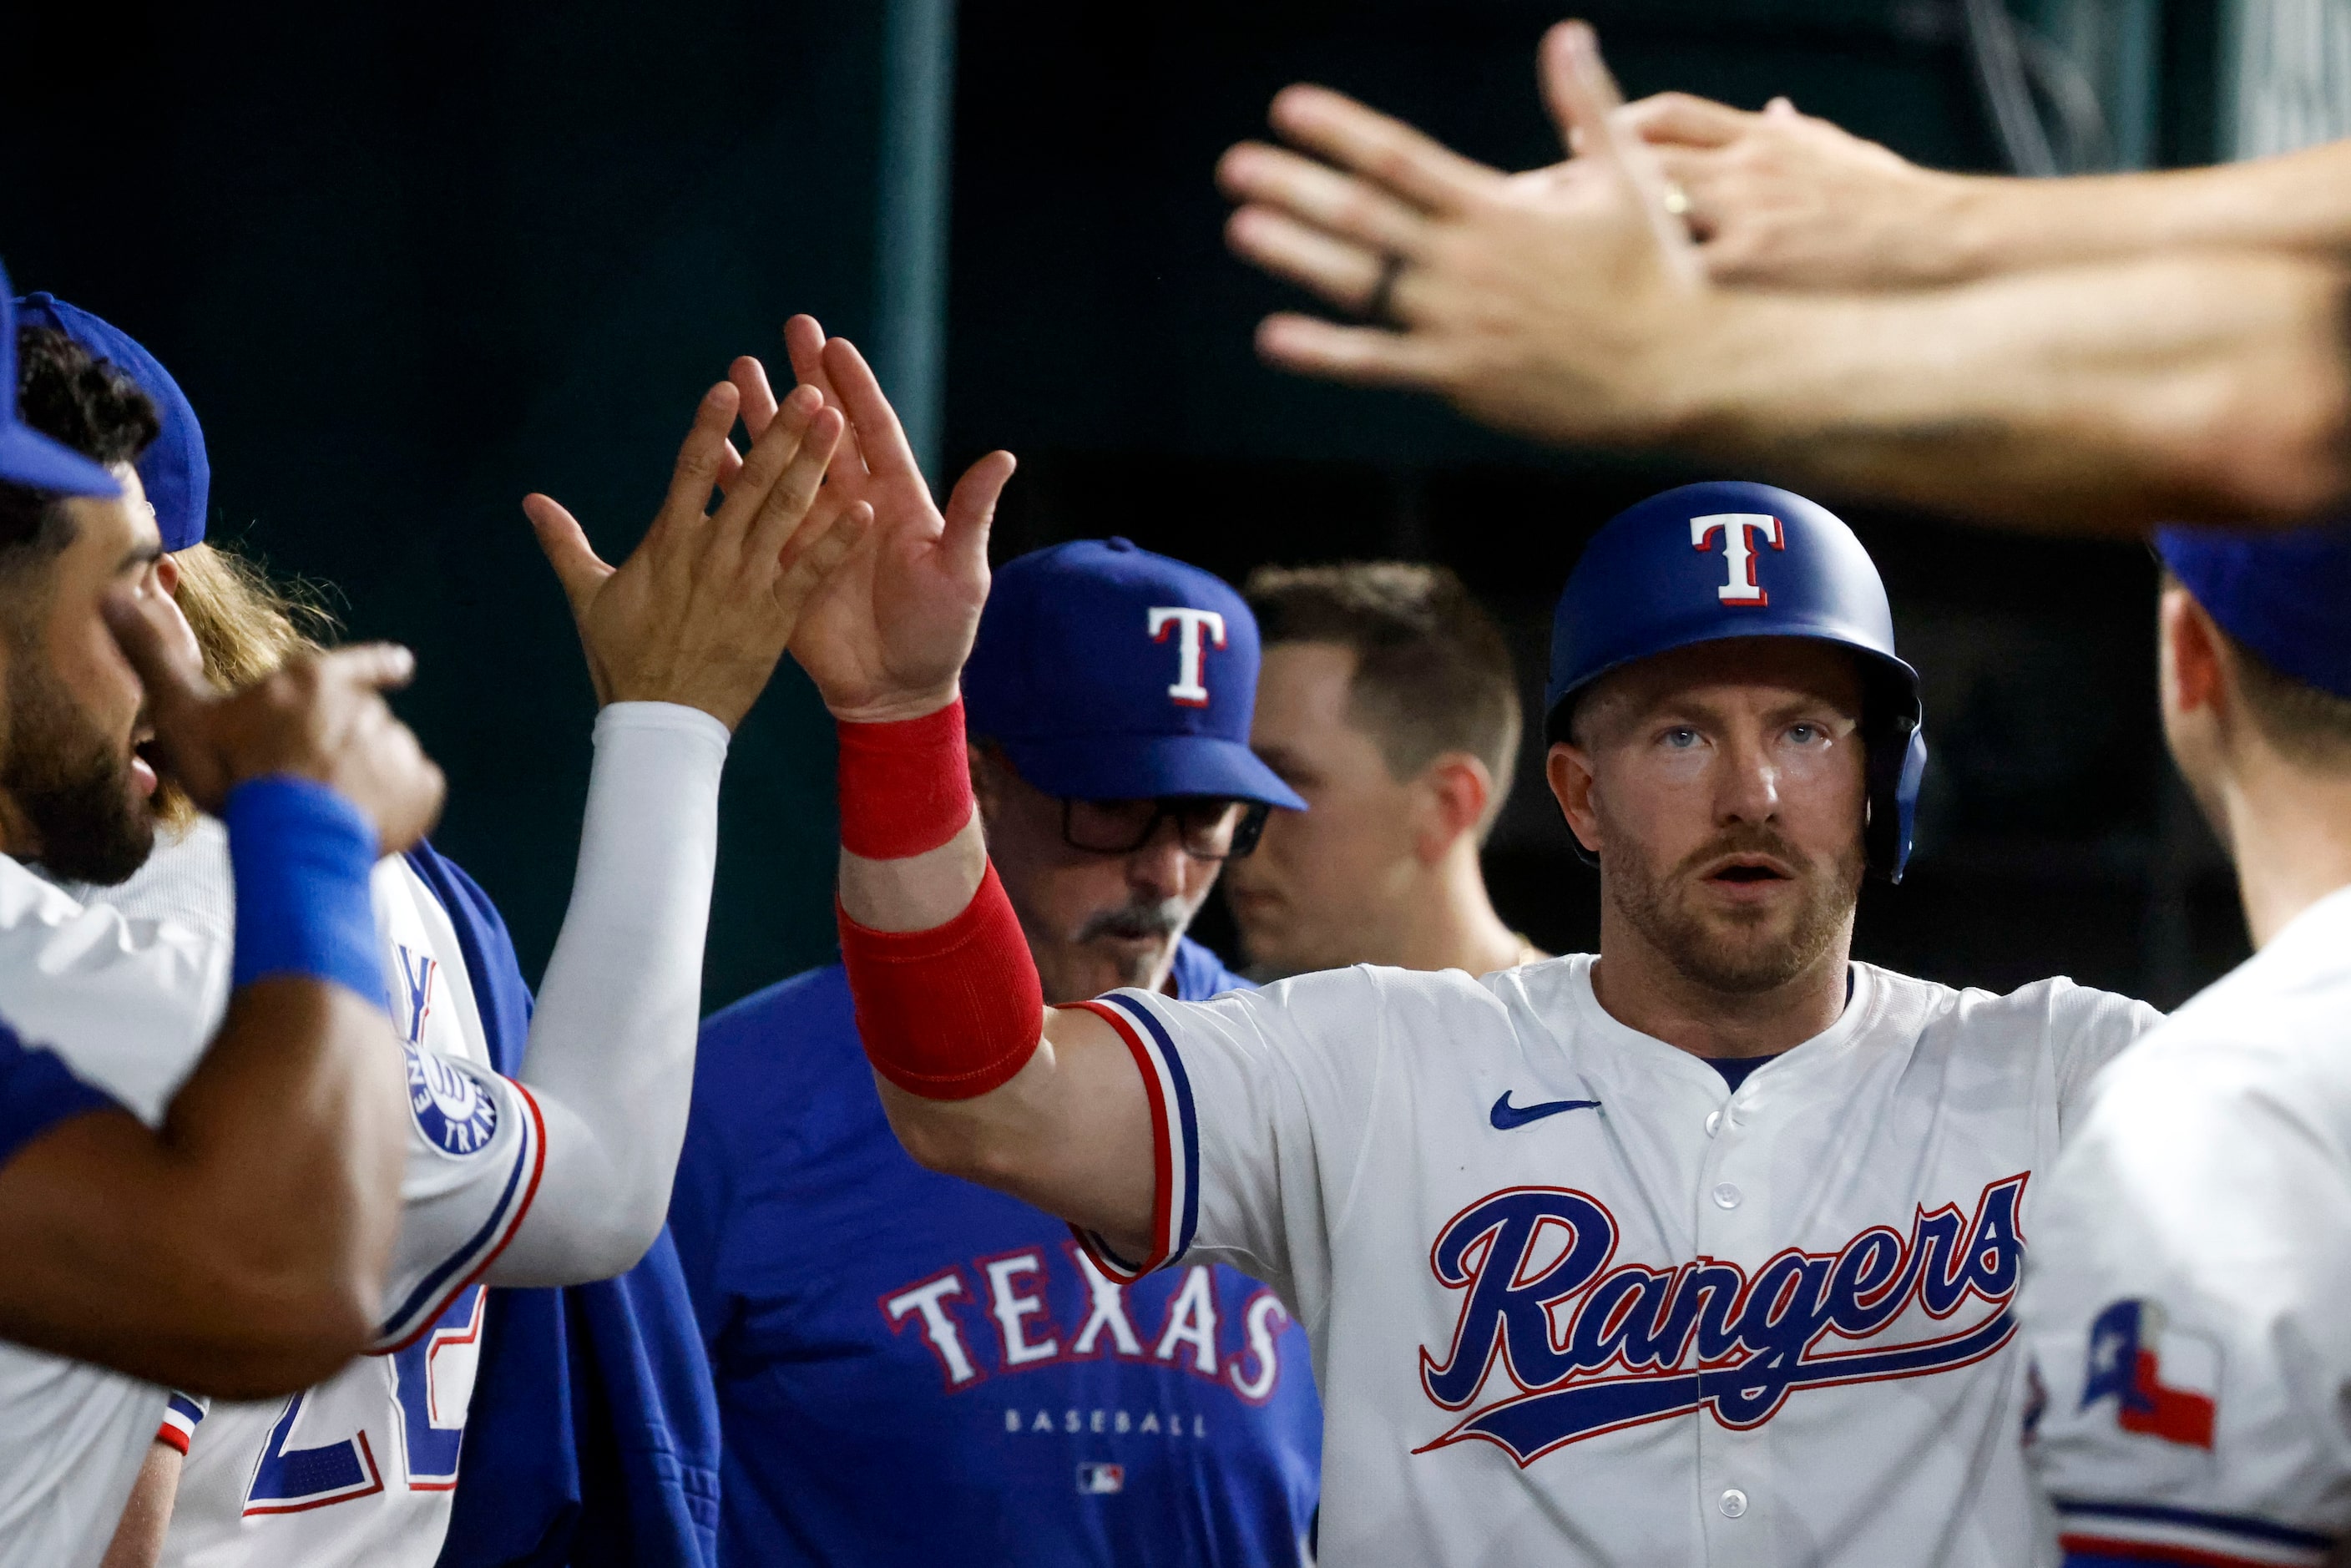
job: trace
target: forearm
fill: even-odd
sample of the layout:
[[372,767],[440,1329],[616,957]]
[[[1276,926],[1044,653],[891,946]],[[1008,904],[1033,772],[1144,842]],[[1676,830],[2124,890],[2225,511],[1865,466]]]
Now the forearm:
[[2351,141],[2339,141],[2288,154],[2244,162],[2180,170],[2049,180],[1940,175],[1949,221],[1942,225],[1947,278],[1956,280],[2006,271],[2152,255],[2182,248],[2247,248],[2301,252],[2329,258],[2351,255]]
[[2351,371],[2347,371],[2344,274],[2329,265],[2274,256],[2217,255],[2021,274],[1930,293],[1872,296],[1717,295],[1708,330],[1692,336],[1699,363],[1675,366],[1671,440],[1713,459],[1750,463],[1807,483],[2030,527],[2133,530],[2160,520],[2298,522],[2340,504],[2351,487]]
[[[894,750],[887,740],[862,751],[844,726],[843,840],[839,882],[844,951],[860,1029],[886,1113],[906,1150],[924,1166],[991,1186],[1122,1241],[1144,1229],[1153,1195],[1148,1112],[1137,1070],[1108,1028],[1084,1011],[1044,1009],[1036,968],[1000,883],[990,875],[980,823],[966,792],[922,788],[919,773],[962,766],[960,713],[917,722],[944,726],[927,746]],[[870,799],[852,804],[867,783],[884,802],[917,801],[908,815],[955,827],[943,843],[917,827],[911,841],[885,821],[897,814]]]
[[254,1398],[316,1383],[367,1343],[397,1224],[404,1119],[397,1051],[383,1014],[338,985],[279,977],[239,988],[219,1037],[177,1098],[159,1135],[121,1112],[97,1112],[63,1124],[25,1147],[0,1173],[0,1254],[12,1259],[8,1289],[0,1294],[0,1336],[198,1392]]
[[174,1506],[184,1455],[178,1449],[160,1441],[152,1444],[100,1568],[152,1568],[159,1563]]
[[705,939],[716,851],[718,789],[728,741],[725,727],[705,713],[664,702],[610,705],[597,718],[595,756],[571,901],[539,994],[519,1078],[534,1091],[547,1119],[547,1172],[537,1203],[491,1273],[497,1283],[560,1284],[611,1276],[633,1265],[662,1226],[690,1104]]

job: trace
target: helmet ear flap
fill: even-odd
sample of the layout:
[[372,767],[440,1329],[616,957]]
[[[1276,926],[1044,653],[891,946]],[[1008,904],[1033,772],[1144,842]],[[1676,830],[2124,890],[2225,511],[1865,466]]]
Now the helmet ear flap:
[[1898,713],[1888,717],[1878,733],[1870,737],[1867,753],[1867,800],[1863,835],[1867,870],[1891,884],[1901,882],[1913,844],[1917,802],[1928,753],[1921,722],[1911,713]]

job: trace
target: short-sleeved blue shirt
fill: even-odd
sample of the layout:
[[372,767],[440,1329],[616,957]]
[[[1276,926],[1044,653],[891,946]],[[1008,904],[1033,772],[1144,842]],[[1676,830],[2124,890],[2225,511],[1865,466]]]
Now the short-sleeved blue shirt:
[[[838,964],[798,976],[712,1016],[702,1031],[691,1120],[670,1220],[710,1353],[724,1427],[721,1558],[726,1565],[1013,1563],[1029,1568],[1292,1564],[1301,1560],[1318,1501],[1321,1422],[1305,1337],[1267,1287],[1225,1266],[1176,1268],[1121,1290],[1092,1270],[1061,1222],[1002,1195],[920,1168],[889,1131],[857,1038],[845,974]],[[1246,984],[1188,938],[1179,947],[1175,984],[1187,1000]]]
[[111,1108],[117,1103],[108,1095],[78,1079],[54,1051],[36,1046],[28,1047],[5,1021],[0,1021],[0,1164],[4,1164],[27,1143],[66,1119],[90,1110]]

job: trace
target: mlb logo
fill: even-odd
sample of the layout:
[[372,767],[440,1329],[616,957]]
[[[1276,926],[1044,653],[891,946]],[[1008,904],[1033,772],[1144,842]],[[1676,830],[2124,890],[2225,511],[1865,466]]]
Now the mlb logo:
[[1077,1473],[1078,1490],[1082,1495],[1112,1495],[1123,1491],[1124,1466],[1113,1463],[1090,1462],[1079,1464]]

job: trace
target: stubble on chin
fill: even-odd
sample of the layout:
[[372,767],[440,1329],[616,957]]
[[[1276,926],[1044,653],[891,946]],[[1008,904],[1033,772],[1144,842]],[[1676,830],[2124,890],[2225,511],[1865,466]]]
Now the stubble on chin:
[[[1857,844],[1849,853],[1827,863],[1801,859],[1782,841],[1711,845],[1662,872],[1637,854],[1621,851],[1608,857],[1606,894],[1627,922],[1689,981],[1724,995],[1747,996],[1768,992],[1794,979],[1820,959],[1849,923],[1863,875],[1863,852]],[[1697,907],[1696,868],[1738,848],[1765,851],[1797,868],[1801,895],[1792,908],[1740,911],[1712,919]]]

